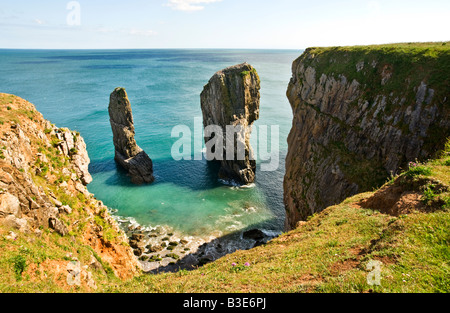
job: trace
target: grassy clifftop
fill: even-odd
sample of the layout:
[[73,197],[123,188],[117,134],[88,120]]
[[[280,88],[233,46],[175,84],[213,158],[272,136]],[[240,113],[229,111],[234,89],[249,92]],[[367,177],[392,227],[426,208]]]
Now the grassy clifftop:
[[[349,293],[354,292],[450,292],[450,141],[439,159],[423,164],[412,164],[409,170],[387,182],[380,190],[357,195],[312,217],[306,222],[301,222],[298,228],[273,240],[266,245],[247,251],[237,252],[195,271],[139,277],[118,287],[115,291],[162,292],[308,292],[316,293],[329,292]],[[372,269],[366,269],[371,261],[381,261],[381,285],[368,285],[367,278]]]
[[[307,49],[303,57],[313,56],[307,63],[314,65],[318,73],[327,75],[334,74],[338,74],[346,76],[349,81],[355,79],[361,83],[376,83],[371,81],[367,81],[367,77],[371,78],[376,77],[380,79],[379,84],[374,84],[374,88],[383,89],[387,94],[390,91],[398,91],[398,87],[418,86],[425,77],[430,87],[436,89],[449,88],[450,84],[450,79],[447,74],[450,70],[450,42],[433,42],[431,43],[412,43],[377,45],[338,47],[315,47]],[[381,84],[382,75],[366,75],[372,72],[376,72],[385,71],[387,75],[391,71],[393,76],[385,84]],[[359,64],[354,68],[348,67],[348,64]],[[422,74],[420,76],[416,75],[418,73]]]
[[379,187],[391,173],[398,174],[409,162],[417,159],[423,161],[432,157],[443,148],[446,138],[450,136],[450,108],[448,96],[450,92],[450,44],[446,42],[434,43],[413,43],[366,46],[309,48],[293,64],[293,73],[287,92],[293,111],[294,121],[288,140],[289,149],[286,160],[286,173],[284,185],[284,197],[287,214],[287,224],[291,227],[311,214],[343,200],[349,196]]
[[[14,186],[9,180],[25,184],[31,182],[44,192],[38,192],[69,206],[71,210],[60,214],[59,219],[67,228],[68,233],[63,235],[48,227],[40,227],[36,230],[20,232],[7,226],[0,227],[0,292],[163,292],[167,293],[244,292],[262,293],[297,292],[323,293],[328,292],[450,292],[450,141],[443,142],[444,134],[439,133],[439,146],[445,147],[434,159],[423,163],[413,162],[399,175],[388,180],[380,189],[356,195],[299,223],[295,229],[263,245],[248,251],[239,251],[195,270],[151,275],[139,273],[130,278],[126,275],[119,279],[113,268],[120,268],[127,272],[127,267],[116,251],[123,248],[123,255],[129,258],[129,248],[115,228],[110,224],[106,208],[76,182],[80,180],[70,171],[71,157],[57,152],[60,142],[53,137],[55,131],[30,104],[15,96],[0,94],[0,130],[6,143],[17,136],[25,142],[27,137],[31,139],[29,153],[19,157],[19,145],[2,145],[0,153],[0,184],[7,184],[11,190],[1,186],[0,196],[11,192]],[[308,57],[305,64],[313,64],[319,80],[322,74],[338,78],[344,74],[349,82],[353,79],[365,85],[363,97],[372,104],[376,95],[389,94],[390,88],[405,90],[416,98],[417,88],[424,79],[429,87],[437,91],[433,101],[448,111],[448,104],[443,100],[448,95],[449,77],[442,74],[449,72],[449,43],[434,43],[430,44],[404,44],[360,47],[312,48],[301,57]],[[81,285],[71,285],[67,277],[73,261],[80,261],[83,266]],[[371,265],[375,260],[379,266],[380,284],[368,284],[374,269]],[[26,200],[32,205],[38,200],[31,194]],[[413,73],[427,74],[416,81]],[[387,125],[380,119],[380,130]],[[1,202],[3,211],[9,212]],[[368,75],[373,70],[377,75]],[[69,165],[69,171],[62,170]]]
[[[87,166],[88,159],[84,141],[80,134],[64,128],[57,128],[44,118],[32,104],[16,96],[0,93],[0,292],[86,292],[95,291],[97,283],[104,279],[111,283],[121,277],[131,277],[138,272],[137,268],[138,264],[125,236],[108,213],[107,208],[84,187],[88,180]],[[80,279],[75,284],[73,279]]]
[[[323,74],[330,76],[344,75],[349,82],[355,80],[366,87],[363,97],[372,103],[378,95],[388,96],[392,93],[398,94],[401,90],[405,98],[404,104],[408,104],[414,101],[417,92],[416,88],[423,82],[433,90],[438,91],[433,101],[443,107],[450,90],[450,78],[448,74],[450,70],[450,42],[432,42],[430,43],[410,43],[360,46],[338,47],[325,48],[321,47],[307,49],[306,53],[296,61],[304,60],[306,64],[313,65],[317,72],[317,80]],[[356,64],[356,67],[349,67],[348,64]],[[388,106],[386,112],[394,108]]]
[[[246,251],[239,251],[196,270],[165,274],[151,275],[142,274],[130,279],[121,281],[99,269],[92,269],[97,287],[96,292],[170,292],[181,293],[228,292],[261,292],[265,293],[292,292],[324,293],[329,292],[450,292],[450,141],[440,158],[424,164],[412,164],[409,170],[390,180],[379,190],[357,195],[312,217],[308,221],[300,223],[296,229],[284,234],[265,245]],[[74,245],[55,234],[44,235],[43,239],[35,240],[33,235],[22,235],[16,240],[7,239],[6,233],[3,229],[0,233],[0,246],[3,252],[0,258],[1,271],[0,286],[2,291],[20,291],[33,292],[38,290],[56,292],[68,290],[54,282],[53,270],[36,266],[54,260],[63,269],[71,259],[67,253],[81,254],[80,259],[88,258],[89,249],[73,250]],[[373,269],[367,267],[372,260],[380,262],[380,285],[369,285],[367,279]],[[14,259],[12,251],[20,251],[24,256],[23,260]],[[18,271],[22,265],[24,269],[21,281],[16,281]],[[74,292],[90,290],[82,288],[69,289]]]

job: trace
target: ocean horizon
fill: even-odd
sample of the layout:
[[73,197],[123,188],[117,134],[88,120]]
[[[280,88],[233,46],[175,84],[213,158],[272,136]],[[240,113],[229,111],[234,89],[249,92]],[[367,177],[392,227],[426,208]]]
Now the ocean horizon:
[[[286,91],[291,75],[291,63],[302,54],[302,50],[238,49],[64,49],[0,49],[0,64],[3,74],[0,78],[1,91],[19,96],[33,103],[46,119],[60,127],[66,127],[79,132],[85,139],[91,161],[90,170],[94,181],[87,187],[96,197],[113,210],[119,219],[131,219],[134,223],[151,228],[159,226],[167,227],[186,236],[217,237],[254,228],[262,229],[268,233],[281,233],[284,229],[283,181],[285,169],[284,161],[287,150],[287,137],[292,124],[292,112],[286,96]],[[262,125],[279,127],[279,166],[275,172],[261,172],[259,162],[254,186],[247,188],[226,185],[219,181],[213,165],[205,160],[190,160],[174,161],[171,155],[171,148],[177,138],[171,138],[171,130],[178,125],[186,125],[194,129],[194,119],[202,117],[200,105],[200,93],[214,73],[224,68],[246,62],[255,67],[261,79],[261,95],[260,118],[255,124],[256,129]],[[109,94],[117,87],[124,87],[127,91],[132,107],[138,145],[146,151],[153,160],[156,180],[154,184],[138,186],[131,184],[125,172],[118,168],[114,160],[114,149],[108,113]],[[256,146],[258,138],[251,137]],[[192,149],[192,154],[200,152]]]

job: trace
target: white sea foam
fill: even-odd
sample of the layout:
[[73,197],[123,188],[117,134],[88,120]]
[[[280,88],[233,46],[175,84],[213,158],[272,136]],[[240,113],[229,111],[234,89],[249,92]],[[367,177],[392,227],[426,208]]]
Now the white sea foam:
[[255,188],[256,186],[256,184],[255,183],[251,183],[251,184],[240,186],[241,189],[248,189]]
[[256,187],[256,184],[253,183],[245,185],[240,184],[233,180],[231,180],[219,179],[218,181],[222,184],[228,186],[233,190],[247,189],[251,189]]
[[261,230],[266,236],[275,238],[276,237],[280,236],[283,233],[278,231],[268,230],[263,229]]

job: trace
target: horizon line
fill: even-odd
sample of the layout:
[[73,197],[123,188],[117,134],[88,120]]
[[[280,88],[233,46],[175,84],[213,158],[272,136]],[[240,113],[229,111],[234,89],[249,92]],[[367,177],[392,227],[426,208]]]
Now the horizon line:
[[4,48],[0,47],[0,50],[285,50],[285,51],[289,50],[293,51],[304,50],[308,48]]
[[449,43],[450,40],[439,40],[435,41],[395,41],[382,43],[360,44],[353,44],[331,45],[310,45],[306,47],[298,48],[264,48],[260,47],[256,48],[249,48],[241,47],[237,48],[211,47],[164,47],[142,48],[112,48],[108,47],[102,48],[29,48],[31,47],[24,48],[4,47],[6,48],[0,47],[0,50],[49,50],[70,51],[83,50],[87,51],[104,50],[264,50],[303,51],[309,48],[315,47],[315,48],[319,47],[324,48],[360,46],[380,46],[384,45],[405,44],[415,44],[438,43]]

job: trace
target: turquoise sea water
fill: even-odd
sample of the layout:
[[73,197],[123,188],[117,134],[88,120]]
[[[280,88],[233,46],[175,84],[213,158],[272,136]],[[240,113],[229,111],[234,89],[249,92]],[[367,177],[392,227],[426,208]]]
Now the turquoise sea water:
[[[31,101],[43,115],[59,127],[67,127],[79,131],[86,141],[91,162],[90,171],[94,180],[87,188],[108,206],[117,210],[117,214],[123,217],[132,217],[140,224],[154,227],[158,225],[168,226],[187,235],[205,236],[215,233],[225,234],[248,228],[259,228],[274,232],[282,232],[284,224],[283,188],[284,160],[287,149],[286,141],[292,122],[292,112],[285,94],[291,74],[291,63],[302,51],[244,50],[90,50],[78,51],[36,50],[0,50],[0,92],[11,93]],[[261,78],[261,103],[260,120],[254,125],[280,125],[280,160],[278,170],[274,172],[263,172],[258,169],[256,185],[251,188],[238,188],[223,185],[217,180],[217,168],[205,161],[174,161],[171,155],[171,148],[178,138],[171,138],[171,130],[178,125],[186,125],[194,129],[194,118],[201,118],[200,94],[204,86],[215,72],[229,66],[247,61],[256,68]],[[154,162],[156,182],[152,185],[138,186],[132,185],[126,175],[114,162],[114,150],[108,112],[109,95],[115,87],[126,87],[133,111],[138,145],[148,153]],[[192,155],[196,152],[192,144]]]

